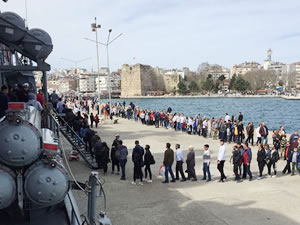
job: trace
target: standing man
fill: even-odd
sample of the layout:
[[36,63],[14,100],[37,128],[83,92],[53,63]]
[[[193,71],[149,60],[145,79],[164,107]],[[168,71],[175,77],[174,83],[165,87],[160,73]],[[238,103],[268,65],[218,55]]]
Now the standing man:
[[206,172],[208,176],[207,182],[210,182],[211,181],[210,166],[210,161],[211,157],[209,149],[209,145],[207,144],[204,145],[203,160],[203,176],[202,180],[206,180]]
[[115,165],[117,167],[117,171],[119,171],[115,174],[118,175],[120,170],[119,155],[120,155],[118,149],[119,140],[120,136],[118,133],[115,137],[115,141],[114,139],[111,150],[111,156],[112,168],[112,172],[110,173],[114,174]]
[[243,116],[241,112],[239,112],[238,121],[241,122],[243,121]]
[[90,122],[91,128],[93,128],[94,118],[94,116],[92,112],[90,115]]
[[172,169],[172,165],[174,161],[174,152],[171,148],[171,144],[170,143],[166,143],[166,147],[167,149],[165,150],[163,164],[165,167],[165,181],[161,182],[164,183],[169,183],[168,174],[169,172],[170,174],[172,179],[171,182],[175,182],[175,178]]
[[8,87],[5,85],[4,84],[1,88],[0,97],[0,119],[5,116],[5,112],[8,108],[8,95],[7,97],[8,91]]
[[218,157],[217,162],[217,168],[219,171],[221,175],[221,177],[219,181],[217,182],[224,182],[224,179],[228,179],[227,178],[224,173],[224,165],[226,158],[226,149],[224,144],[224,140],[222,139],[220,139],[220,145]]
[[139,185],[143,185],[143,173],[142,175],[143,160],[144,148],[139,145],[139,141],[137,139],[135,142],[135,146],[132,153],[132,159],[134,166],[133,180],[132,184],[136,184],[136,179],[140,179]]
[[128,151],[126,146],[124,146],[122,140],[119,140],[118,145],[118,149],[120,152],[120,165],[122,174],[120,179],[122,180],[126,180],[125,172],[125,168],[127,161],[127,159]]
[[50,94],[50,99],[54,108],[56,109],[59,98],[58,95],[57,96],[55,89],[51,95]]
[[259,132],[261,136],[261,143],[265,145],[266,144],[268,143],[268,129],[264,122],[262,122],[260,127]]
[[179,172],[180,174],[182,179],[181,182],[187,181],[186,180],[183,170],[183,166],[182,166],[184,162],[183,154],[181,149],[180,148],[180,144],[176,144],[175,149],[176,147],[176,180],[179,180]]

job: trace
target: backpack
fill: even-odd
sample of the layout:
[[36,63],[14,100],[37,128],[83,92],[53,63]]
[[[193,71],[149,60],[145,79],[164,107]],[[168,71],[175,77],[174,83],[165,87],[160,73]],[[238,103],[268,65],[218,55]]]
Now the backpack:
[[154,158],[152,154],[151,153],[151,157],[150,164],[153,165],[156,163]]
[[120,150],[117,148],[116,147],[114,158],[115,156],[115,159],[119,160],[120,158]]

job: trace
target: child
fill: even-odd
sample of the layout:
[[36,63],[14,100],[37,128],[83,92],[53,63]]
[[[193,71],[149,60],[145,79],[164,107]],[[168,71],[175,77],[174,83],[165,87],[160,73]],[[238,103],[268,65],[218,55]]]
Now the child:
[[211,180],[210,167],[209,169],[210,165],[210,158],[211,158],[209,149],[209,145],[207,144],[204,145],[203,162],[203,176],[202,180],[206,180],[206,173],[208,174],[208,178],[206,182],[210,182]]
[[300,176],[300,166],[299,168],[300,160],[300,154],[297,150],[297,147],[294,147],[294,151],[292,153],[290,157],[290,162],[292,162],[292,174],[291,174],[292,176],[295,175],[295,166]]
[[280,143],[280,159],[284,159],[283,158],[285,151],[285,150],[287,146],[287,142],[286,135],[283,135]]

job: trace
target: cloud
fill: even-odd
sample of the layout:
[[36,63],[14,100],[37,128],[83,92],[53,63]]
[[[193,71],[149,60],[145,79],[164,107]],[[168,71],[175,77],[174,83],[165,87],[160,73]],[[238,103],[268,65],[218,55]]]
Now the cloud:
[[278,38],[278,40],[285,40],[289,39],[296,38],[300,37],[300,32],[294,32],[296,33],[292,33],[285,35],[283,35]]

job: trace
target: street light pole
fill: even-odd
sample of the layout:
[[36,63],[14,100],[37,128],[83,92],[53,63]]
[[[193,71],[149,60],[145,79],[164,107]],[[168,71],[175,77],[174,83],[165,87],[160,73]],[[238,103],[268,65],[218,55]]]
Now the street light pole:
[[[107,41],[106,43],[98,42],[96,43],[99,44],[106,46],[107,59],[108,75],[108,86],[110,109],[110,114],[111,112],[111,80],[110,73],[109,56],[109,45],[111,44],[122,35],[122,33],[117,36],[112,40],[110,42],[110,35],[112,31],[112,29],[109,29],[109,31]],[[84,38],[85,40],[89,40],[90,41],[95,42],[95,41],[88,38]]]
[[110,114],[112,113],[111,100],[111,77],[110,72],[109,57],[109,43],[110,35],[112,31],[112,29],[109,29],[109,31],[106,45],[107,59],[108,76],[108,84],[109,100]]
[[100,86],[100,71],[99,58],[98,41],[98,34],[97,29],[101,28],[101,25],[97,24],[97,19],[95,16],[95,23],[92,23],[91,26],[93,32],[95,32],[96,36],[96,42],[95,40],[96,44],[97,58],[97,65],[98,77],[98,81],[97,85],[98,89],[98,102],[100,102],[101,95]]

